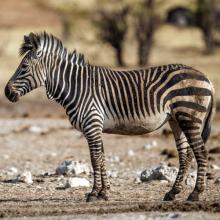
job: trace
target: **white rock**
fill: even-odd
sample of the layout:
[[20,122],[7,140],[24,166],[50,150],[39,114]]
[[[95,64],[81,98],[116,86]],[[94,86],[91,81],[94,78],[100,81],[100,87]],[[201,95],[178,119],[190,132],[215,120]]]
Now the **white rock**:
[[171,167],[164,165],[162,165],[155,168],[151,168],[142,172],[141,175],[141,181],[144,182],[154,180],[166,180],[170,182],[174,182],[176,178],[178,171],[179,170],[175,167]]
[[111,170],[113,171],[108,170],[107,173],[109,177],[113,178],[117,178],[118,176],[118,172],[115,170]]
[[71,173],[75,175],[80,175],[78,174],[84,173],[89,175],[91,173],[91,169],[89,165],[82,163],[78,161],[73,161],[65,160],[58,168],[57,166],[56,173],[58,175],[70,174]]
[[0,174],[0,176],[7,176],[14,177],[12,176],[16,177],[18,173],[18,169],[14,167],[11,167],[5,170],[2,170]]
[[148,150],[152,148],[152,145],[148,143],[148,144],[143,145],[143,149],[146,150]]
[[23,182],[28,184],[32,184],[33,183],[32,176],[31,172],[29,171],[24,171],[24,172],[18,175],[16,179],[17,182]]
[[134,151],[130,149],[128,152],[128,156],[134,156],[135,155]]
[[47,128],[43,128],[38,126],[32,125],[34,126],[30,126],[28,130],[30,131],[28,132],[35,133],[39,134],[48,132],[48,129]]
[[8,174],[10,175],[14,175],[18,173],[18,169],[14,167],[10,167],[8,170]]
[[81,187],[90,187],[90,184],[88,180],[84,178],[72,177],[74,178],[69,178],[66,182],[64,187],[66,188]]
[[57,155],[58,154],[54,152],[49,155],[52,157],[56,157]]
[[152,149],[152,148],[157,146],[158,145],[156,140],[151,141],[153,142],[148,143],[143,146],[143,149],[146,150]]
[[215,164],[211,164],[211,166],[210,167],[215,170],[220,170],[220,166],[219,166]]
[[189,173],[186,179],[185,180],[185,184],[189,186],[194,187],[196,182],[197,172],[198,171],[194,171],[194,172]]
[[153,140],[152,143],[153,146],[156,147],[158,145],[156,140]]
[[179,213],[167,213],[166,215],[168,219],[179,219],[180,215]]
[[138,177],[137,176],[134,180],[134,183],[138,184],[141,183],[141,179]]
[[219,177],[215,180],[215,184],[220,184],[220,177]]
[[168,184],[170,182],[166,180],[160,180],[160,183],[163,184]]

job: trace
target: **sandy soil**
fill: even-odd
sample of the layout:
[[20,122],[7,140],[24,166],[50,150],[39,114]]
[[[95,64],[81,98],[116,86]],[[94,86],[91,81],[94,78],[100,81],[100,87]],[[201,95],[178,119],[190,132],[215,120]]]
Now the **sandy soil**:
[[[60,17],[54,12],[37,8],[32,1],[24,0],[9,0],[1,2],[0,23],[0,70],[1,74],[0,85],[0,205],[0,217],[13,217],[34,216],[34,219],[42,219],[38,216],[60,216],[56,219],[73,219],[76,214],[87,214],[74,219],[96,219],[98,214],[100,219],[104,218],[111,219],[174,219],[168,212],[191,211],[182,213],[174,218],[187,219],[194,219],[200,217],[204,219],[220,219],[220,185],[214,184],[215,179],[220,176],[220,170],[215,170],[210,168],[212,164],[220,166],[220,153],[209,153],[209,178],[207,188],[201,197],[201,201],[194,203],[184,202],[193,188],[187,185],[175,202],[162,202],[164,194],[171,188],[172,184],[155,181],[147,183],[134,183],[135,178],[144,170],[163,163],[178,167],[178,160],[172,135],[163,135],[161,130],[150,135],[140,136],[133,136],[103,135],[107,160],[108,171],[118,171],[118,178],[110,178],[111,184],[110,198],[108,202],[85,203],[86,193],[90,192],[91,188],[62,189],[63,184],[70,176],[61,177],[54,175],[56,167],[65,160],[70,159],[90,163],[89,151],[85,140],[82,135],[71,128],[62,108],[55,103],[47,101],[44,90],[34,91],[14,105],[8,102],[4,96],[4,86],[17,67],[20,60],[18,56],[18,50],[24,34],[46,30],[58,36],[62,36],[62,29]],[[203,43],[201,33],[197,28],[179,29],[164,24],[156,33],[149,66],[168,63],[182,63],[194,66],[209,76],[216,88],[216,95],[220,90],[219,66],[220,50],[216,49],[215,54],[207,55],[203,53]],[[82,19],[83,21],[75,23],[70,40],[64,44],[71,50],[76,48],[87,56],[91,63],[115,67],[114,51],[108,45],[104,44],[97,38],[96,29],[88,20]],[[30,185],[23,183],[13,183],[14,176],[2,175],[3,171],[12,167],[16,167],[19,171],[30,170],[33,175],[34,182]],[[133,68],[137,65],[136,46],[133,33],[129,33],[125,43],[125,61],[128,67]],[[220,119],[219,114],[215,121],[211,139],[208,143],[208,149],[219,148],[220,132]],[[149,150],[143,149],[143,145],[151,142],[156,140],[157,146]],[[36,133],[29,131],[32,126],[39,126],[44,132]],[[160,154],[165,149],[170,152],[170,156]],[[90,181],[92,187],[92,176],[81,175]],[[118,156],[120,160],[115,162],[110,159],[114,156]],[[133,150],[134,156],[128,156],[128,150]],[[100,215],[104,213],[118,213],[115,215]],[[193,171],[196,167],[195,162],[190,169]],[[153,213],[144,213],[149,210]],[[183,2],[177,0],[171,2]],[[46,177],[43,173],[49,173]],[[127,214],[117,214],[122,212]]]
[[[166,212],[162,212],[164,213],[158,212],[138,212],[134,213],[130,212],[126,213],[103,214],[99,214],[87,215],[89,214],[75,216],[73,215],[63,216],[43,217],[46,220],[52,220],[50,219],[57,220],[61,219],[64,220],[73,220],[71,219],[78,220],[88,220],[86,219],[95,220],[100,220],[104,219],[109,220],[157,220],[169,220],[173,219],[184,220],[194,219],[198,218],[198,214],[200,217],[200,219],[207,220],[211,220],[209,219],[215,220],[219,220],[219,214],[217,213],[210,213],[199,211],[201,212],[172,212],[174,213]],[[42,217],[30,217],[31,218],[23,217],[17,218],[10,218],[12,220],[20,220],[24,219],[37,220],[41,220],[43,218]],[[9,218],[5,218],[5,220],[7,219],[8,220]]]
[[[178,167],[178,159],[175,153],[175,149],[173,139],[171,135],[164,135],[162,130],[155,132],[150,135],[140,136],[135,136],[103,135],[107,160],[107,164],[108,170],[112,171],[116,170],[118,173],[118,178],[110,178],[111,184],[110,197],[108,202],[85,203],[86,195],[91,189],[89,188],[77,188],[63,189],[63,184],[70,176],[59,177],[54,174],[57,166],[63,161],[68,159],[82,161],[90,164],[89,151],[85,140],[80,133],[72,129],[67,119],[51,118],[28,118],[0,119],[0,157],[1,161],[0,166],[1,171],[9,169],[11,167],[16,167],[20,172],[24,170],[30,170],[33,175],[33,184],[29,185],[25,183],[13,183],[13,177],[5,175],[1,175],[0,180],[0,217],[25,216],[38,216],[84,214],[94,214],[128,212],[159,211],[197,211],[220,212],[220,185],[214,184],[214,180],[220,176],[220,170],[215,170],[210,168],[211,164],[220,165],[220,153],[211,153],[209,157],[209,167],[208,172],[211,173],[207,188],[201,197],[201,201],[194,203],[184,202],[193,187],[186,186],[175,202],[162,202],[163,196],[171,187],[171,183],[163,183],[159,181],[154,181],[147,183],[135,183],[134,180],[144,169],[163,163]],[[216,122],[211,140],[208,143],[208,149],[219,148],[220,128],[220,124]],[[150,143],[155,140],[158,145],[149,150],[143,149],[144,144]],[[43,132],[37,133],[33,132],[30,128],[34,126],[41,128]],[[165,149],[172,152],[169,157],[160,153]],[[92,175],[82,175],[92,183]],[[114,156],[119,156],[119,161],[110,160]],[[134,151],[134,156],[129,156],[128,152],[130,150]],[[195,162],[190,169],[195,169]],[[41,175],[47,171],[47,176]]]

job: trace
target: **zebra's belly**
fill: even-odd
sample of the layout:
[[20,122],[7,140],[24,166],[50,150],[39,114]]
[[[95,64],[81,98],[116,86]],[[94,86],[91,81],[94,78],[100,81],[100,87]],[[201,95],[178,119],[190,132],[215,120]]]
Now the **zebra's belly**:
[[119,134],[124,135],[139,135],[148,133],[158,129],[159,128],[168,121],[169,118],[168,115],[162,115],[160,116],[148,118],[144,118],[143,120],[121,121],[116,121],[109,119],[104,120],[103,133]]

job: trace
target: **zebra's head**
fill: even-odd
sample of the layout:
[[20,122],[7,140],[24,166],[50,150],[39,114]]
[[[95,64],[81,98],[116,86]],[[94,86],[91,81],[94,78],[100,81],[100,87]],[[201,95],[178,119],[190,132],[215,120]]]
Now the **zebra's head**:
[[24,41],[21,46],[20,51],[20,56],[24,56],[22,60],[14,74],[10,79],[5,88],[5,94],[8,99],[12,102],[16,102],[19,98],[32,90],[40,86],[44,86],[45,76],[45,69],[43,68],[42,61],[41,39],[40,36],[33,33],[31,33],[27,36],[24,36]]

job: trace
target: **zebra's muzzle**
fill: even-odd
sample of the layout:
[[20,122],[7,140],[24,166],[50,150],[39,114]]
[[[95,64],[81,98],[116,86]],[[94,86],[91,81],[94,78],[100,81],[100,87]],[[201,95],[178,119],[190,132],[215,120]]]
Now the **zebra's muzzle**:
[[6,85],[5,90],[5,95],[9,100],[9,101],[13,102],[17,102],[19,98],[19,94],[13,90],[13,87],[10,82]]

